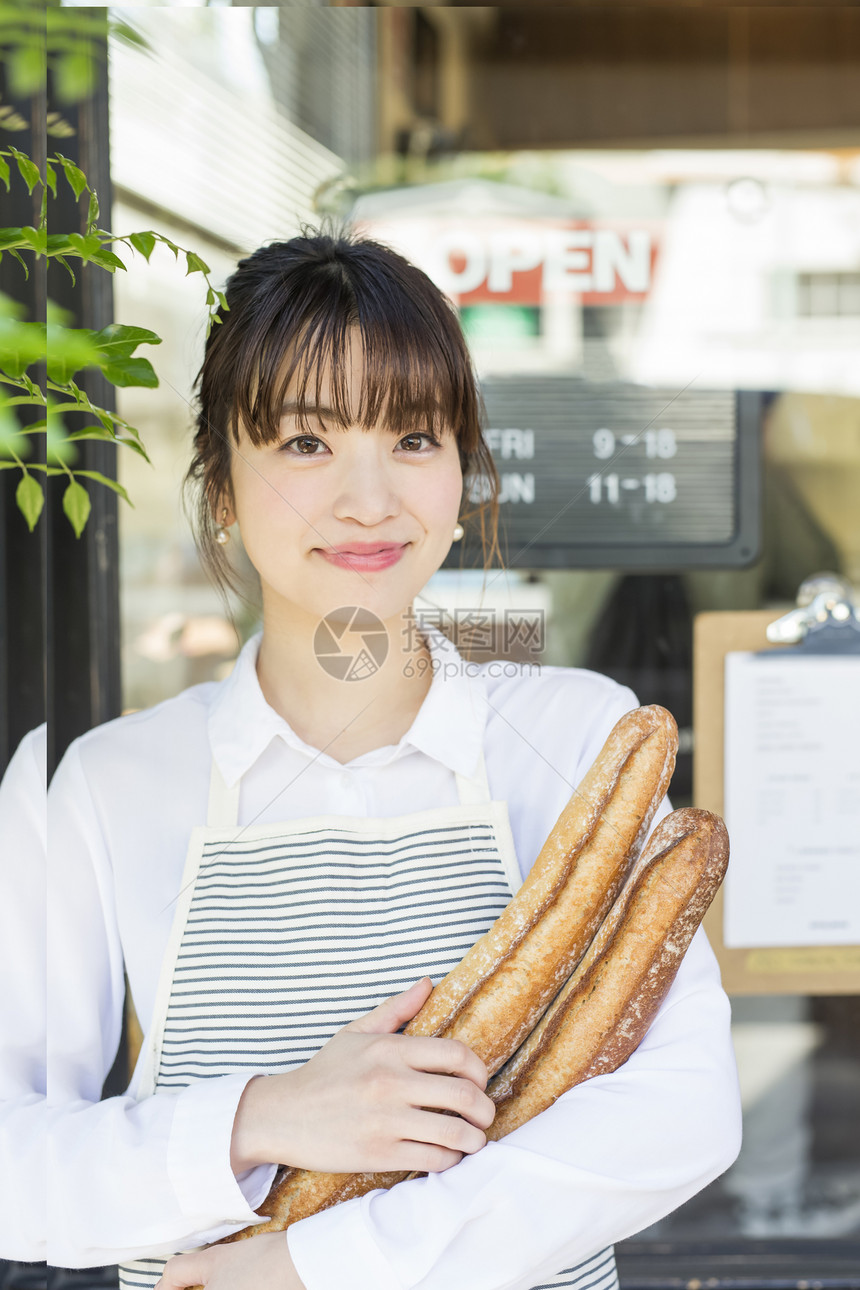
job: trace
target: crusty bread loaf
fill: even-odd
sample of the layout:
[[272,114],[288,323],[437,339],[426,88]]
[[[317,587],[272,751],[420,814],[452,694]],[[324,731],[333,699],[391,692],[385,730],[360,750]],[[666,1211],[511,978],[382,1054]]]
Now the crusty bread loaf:
[[[522,886],[490,929],[435,988],[422,1009],[404,1030],[406,1034],[459,1039],[470,1047],[494,1074],[524,1041],[581,958],[609,910],[638,855],[673,773],[678,731],[672,715],[656,705],[632,710],[616,723],[597,758],[563,810]],[[405,1178],[407,1174],[330,1174],[289,1168],[278,1175],[259,1212],[271,1220],[224,1239],[230,1241],[280,1229],[323,1208]]]
[[677,728],[671,714],[658,706],[633,709],[616,723],[594,763],[564,809],[522,885],[496,922],[434,990],[422,1009],[404,1030],[406,1034],[458,1038],[479,1055],[493,1074],[527,1036],[584,953],[639,853],[656,811],[669,786],[677,748]]
[[552,1104],[563,1092],[592,1077],[618,1068],[640,1043],[675,976],[683,956],[725,874],[729,851],[726,829],[720,817],[692,808],[674,812],[657,826],[631,878],[598,933],[581,964],[525,1043],[490,1083],[487,1090],[498,1108],[487,1137],[499,1140]]

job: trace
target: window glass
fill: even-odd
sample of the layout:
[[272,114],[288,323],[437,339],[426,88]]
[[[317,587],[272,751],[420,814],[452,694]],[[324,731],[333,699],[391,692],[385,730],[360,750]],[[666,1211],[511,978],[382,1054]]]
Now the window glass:
[[[590,28],[590,48],[576,45],[576,16],[562,9],[326,7],[306,4],[270,9],[186,6],[122,11],[149,41],[149,51],[111,45],[111,96],[115,231],[155,227],[206,260],[219,287],[241,255],[327,215],[398,246],[444,286],[458,308],[489,403],[500,389],[519,400],[516,422],[496,419],[487,429],[513,508],[535,502],[530,430],[590,399],[580,421],[590,467],[570,495],[592,526],[672,515],[683,492],[681,433],[666,419],[675,398],[712,399],[704,414],[681,424],[707,501],[735,479],[738,456],[708,456],[701,445],[724,443],[734,393],[757,394],[763,471],[760,552],[755,560],[647,573],[633,565],[636,529],[617,559],[599,567],[523,565],[491,579],[446,568],[425,588],[425,605],[450,615],[479,603],[499,617],[512,607],[543,626],[541,662],[598,667],[676,711],[683,734],[674,804],[690,801],[692,747],[690,622],[702,610],[788,607],[802,578],[826,568],[860,583],[860,151],[844,142],[827,107],[849,92],[856,64],[790,58],[792,26],[765,82],[753,74],[780,15],[731,19],[748,56],[735,63],[720,15],[673,14],[672,41],[690,53],[674,63],[643,23],[662,23],[657,11],[629,15],[631,42],[609,57],[611,14]],[[146,266],[138,257],[115,282],[117,319],[157,330],[158,391],[120,390],[120,412],[140,428],[157,470],[121,453],[121,478],[136,506],[122,511],[124,706],[144,707],[200,681],[222,677],[258,618],[253,596],[225,607],[200,572],[179,499],[193,431],[192,385],[205,337],[205,284],[160,247]],[[737,997],[732,1003],[747,1135],[742,1156],[726,1175],[645,1237],[845,1237],[860,1234],[860,1017],[856,998],[809,996]],[[627,429],[619,410],[630,391],[665,392],[666,414]],[[718,521],[735,524],[731,488]]]

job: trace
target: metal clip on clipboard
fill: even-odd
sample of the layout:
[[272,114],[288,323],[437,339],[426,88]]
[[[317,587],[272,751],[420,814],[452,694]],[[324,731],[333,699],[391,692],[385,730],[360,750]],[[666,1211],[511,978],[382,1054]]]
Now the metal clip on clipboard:
[[[817,573],[801,583],[797,595],[797,607],[768,625],[767,638],[775,645],[797,645],[797,653],[812,654],[860,654],[860,608],[851,583],[835,573]],[[784,656],[783,651],[765,650],[764,655],[775,657]]]

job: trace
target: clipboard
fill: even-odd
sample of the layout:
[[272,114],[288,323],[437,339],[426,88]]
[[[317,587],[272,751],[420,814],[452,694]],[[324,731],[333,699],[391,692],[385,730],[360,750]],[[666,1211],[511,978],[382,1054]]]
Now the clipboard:
[[[804,583],[798,593],[798,607],[774,621],[773,610],[698,614],[694,624],[694,773],[693,798],[695,805],[724,816],[725,682],[725,655],[737,651],[802,651],[810,653],[860,654],[860,610],[854,603],[850,585],[836,575],[818,575]],[[728,948],[723,941],[724,897],[721,889],[703,923],[720,965],[724,987],[729,995],[770,994],[828,995],[860,993],[860,945],[778,946],[755,948]]]

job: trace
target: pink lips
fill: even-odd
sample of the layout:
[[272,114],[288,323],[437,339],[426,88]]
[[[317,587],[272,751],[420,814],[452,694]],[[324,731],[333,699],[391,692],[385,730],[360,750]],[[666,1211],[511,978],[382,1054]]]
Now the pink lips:
[[331,564],[361,572],[385,569],[396,563],[401,558],[407,544],[394,544],[362,543],[347,547],[332,549],[317,549]]

